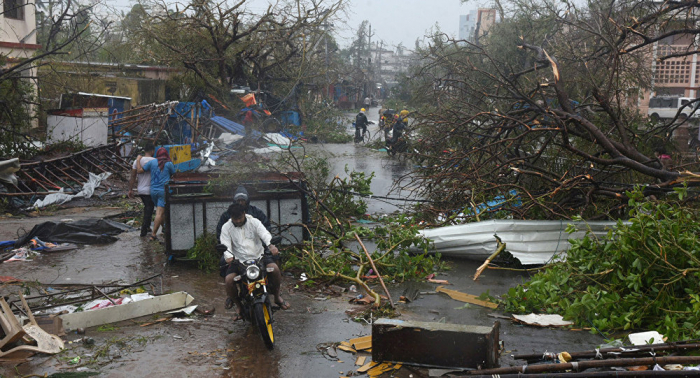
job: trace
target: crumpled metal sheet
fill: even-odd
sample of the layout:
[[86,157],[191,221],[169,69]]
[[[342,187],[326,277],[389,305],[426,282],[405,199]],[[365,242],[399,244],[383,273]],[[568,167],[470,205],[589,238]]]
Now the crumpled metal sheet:
[[[431,253],[439,252],[443,255],[456,256],[483,262],[497,249],[496,234],[506,245],[506,249],[524,265],[540,265],[548,263],[555,255],[567,251],[570,246],[569,239],[582,239],[589,229],[596,237],[604,237],[610,229],[614,228],[617,222],[611,221],[570,221],[566,220],[556,221],[504,220],[490,220],[480,222],[423,230],[419,233],[434,242],[434,249],[430,250]],[[570,223],[579,230],[569,235],[565,230]]]
[[109,177],[112,173],[106,172],[97,175],[90,172],[89,175],[89,181],[84,184],[82,190],[75,195],[71,195],[64,193],[64,188],[61,188],[58,192],[47,195],[42,199],[38,199],[32,206],[31,208],[41,208],[51,204],[62,204],[76,198],[90,198],[93,194],[95,190],[99,186],[101,182]]
[[0,161],[0,182],[17,186],[18,180],[14,173],[20,171],[20,165],[19,158],[14,158],[4,161]]

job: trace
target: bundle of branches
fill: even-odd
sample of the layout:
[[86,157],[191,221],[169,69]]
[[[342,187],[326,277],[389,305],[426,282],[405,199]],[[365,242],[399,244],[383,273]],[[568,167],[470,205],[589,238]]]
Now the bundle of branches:
[[[375,305],[380,305],[380,295],[368,285],[378,274],[387,282],[402,282],[406,280],[422,278],[435,271],[444,269],[439,255],[429,255],[425,253],[429,247],[430,241],[418,235],[418,226],[405,216],[400,216],[377,227],[372,228],[362,227],[352,227],[342,238],[334,239],[313,236],[298,249],[297,253],[289,256],[285,268],[293,268],[305,272],[310,278],[330,280],[339,279],[355,283],[360,286],[375,299]],[[353,243],[356,234],[361,235],[363,240],[370,240],[376,243],[376,248],[368,253],[371,258],[363,251],[364,247]],[[424,253],[414,254],[409,253],[409,247],[413,252],[420,251]],[[374,268],[379,271],[371,272]]]
[[619,223],[615,232],[611,232],[605,240],[597,240],[590,236],[578,241],[571,240],[572,246],[568,251],[566,261],[554,264],[536,275],[528,282],[510,290],[504,297],[507,311],[519,313],[558,313],[580,325],[591,325],[601,330],[615,331],[636,329],[657,330],[673,341],[700,337],[700,295],[696,294],[700,283],[700,211],[681,202],[687,194],[685,189],[676,189],[680,201],[667,203],[641,202],[642,194],[639,190],[628,193],[632,217],[629,223]]
[[[498,209],[518,218],[567,218],[574,215],[591,216],[608,213],[626,202],[625,192],[635,184],[672,187],[683,175],[677,171],[667,171],[653,154],[655,147],[671,148],[671,135],[679,127],[687,127],[686,118],[678,116],[663,123],[654,123],[638,113],[637,99],[653,86],[653,65],[696,54],[695,38],[700,32],[695,26],[698,4],[693,2],[591,1],[580,7],[572,2],[520,0],[508,2],[508,10],[501,10],[501,21],[476,42],[453,41],[442,35],[435,35],[430,47],[423,51],[423,65],[415,71],[411,81],[415,95],[413,105],[422,109],[416,118],[422,142],[417,148],[420,167],[409,176],[407,185],[423,197],[435,201],[432,211],[441,212],[463,209],[472,197],[477,205],[516,190],[520,200],[505,203]],[[658,41],[672,41],[678,48],[653,50]],[[690,103],[686,109],[694,109],[699,99]],[[657,78],[656,85],[670,83]],[[616,218],[620,213],[608,214]]]

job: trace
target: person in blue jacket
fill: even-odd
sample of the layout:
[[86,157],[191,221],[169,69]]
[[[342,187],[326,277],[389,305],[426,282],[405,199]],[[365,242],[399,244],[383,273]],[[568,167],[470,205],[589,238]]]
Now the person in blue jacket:
[[165,198],[165,185],[169,182],[171,177],[176,171],[175,167],[171,160],[167,149],[160,147],[156,154],[156,159],[149,161],[145,165],[141,166],[141,156],[137,156],[137,172],[142,173],[146,171],[151,173],[151,197],[156,207],[156,215],[152,232],[150,236],[150,240],[157,240],[157,233],[160,227],[164,224]]

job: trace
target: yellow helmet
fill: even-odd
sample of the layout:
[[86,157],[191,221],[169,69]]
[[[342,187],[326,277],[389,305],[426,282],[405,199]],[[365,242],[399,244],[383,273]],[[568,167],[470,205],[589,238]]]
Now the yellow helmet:
[[364,112],[367,110],[365,108],[361,108],[360,112]]
[[400,112],[400,116],[401,118],[405,118],[409,115],[409,111],[405,109]]

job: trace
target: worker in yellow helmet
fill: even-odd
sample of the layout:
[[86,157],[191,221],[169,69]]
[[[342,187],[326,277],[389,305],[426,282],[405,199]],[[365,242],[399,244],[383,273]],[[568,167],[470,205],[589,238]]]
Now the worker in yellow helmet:
[[407,124],[408,123],[408,119],[409,111],[405,109],[399,113],[399,117],[403,123]]

